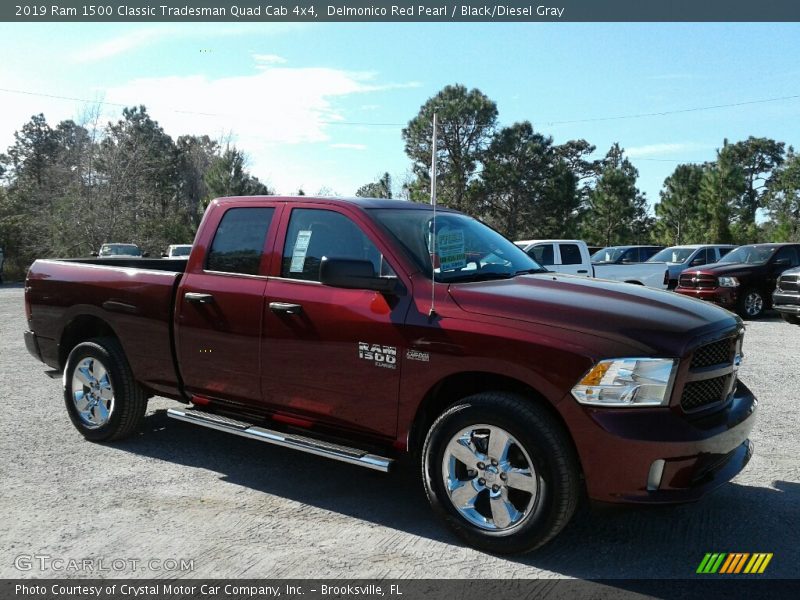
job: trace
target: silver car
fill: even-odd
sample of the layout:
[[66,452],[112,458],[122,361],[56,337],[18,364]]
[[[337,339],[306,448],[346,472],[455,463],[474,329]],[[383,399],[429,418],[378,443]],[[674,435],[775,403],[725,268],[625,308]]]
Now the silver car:
[[646,262],[661,262],[667,264],[669,282],[667,289],[672,290],[676,288],[680,274],[685,270],[691,267],[695,267],[718,262],[726,254],[738,246],[732,245],[718,244],[704,245],[684,245],[668,247],[654,255]]

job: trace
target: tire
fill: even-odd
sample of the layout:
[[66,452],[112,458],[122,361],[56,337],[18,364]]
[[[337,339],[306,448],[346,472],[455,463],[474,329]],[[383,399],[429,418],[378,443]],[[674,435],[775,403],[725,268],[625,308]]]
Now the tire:
[[98,338],[76,345],[68,356],[64,371],[64,398],[68,414],[73,424],[87,440],[98,442],[120,440],[131,435],[140,424],[146,411],[148,398],[144,390],[136,383],[123,351],[118,341],[112,338]]
[[754,288],[750,288],[743,291],[739,298],[737,305],[737,312],[743,319],[756,319],[760,317],[766,308],[766,300],[761,292]]
[[461,538],[473,547],[496,554],[521,553],[539,548],[558,534],[571,519],[581,496],[581,471],[571,440],[560,423],[543,407],[524,397],[506,393],[481,393],[466,398],[450,408],[435,421],[427,435],[423,449],[422,472],[425,491],[432,506]]
[[784,313],[781,313],[781,315],[782,319],[788,323],[796,325],[800,325],[800,317]]

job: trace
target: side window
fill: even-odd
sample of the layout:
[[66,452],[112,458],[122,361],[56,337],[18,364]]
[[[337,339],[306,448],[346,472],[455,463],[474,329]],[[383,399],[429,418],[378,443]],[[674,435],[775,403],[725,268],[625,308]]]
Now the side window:
[[554,249],[552,244],[545,244],[536,246],[528,251],[529,256],[541,265],[546,266],[554,265]]
[[561,244],[559,245],[561,256],[561,261],[563,265],[581,264],[582,262],[581,254],[579,246],[575,244]]
[[382,254],[356,224],[347,217],[337,212],[321,209],[292,209],[284,246],[281,270],[281,277],[319,282],[319,269],[322,257],[354,259],[371,261],[376,276],[395,276],[394,272],[385,260]]
[[713,255],[713,249],[708,248],[699,250],[693,259],[692,258],[691,264],[696,266],[708,264],[710,262],[714,262]]
[[640,248],[640,262],[644,262],[653,256],[659,251],[655,248],[647,248]]
[[274,212],[274,208],[255,208],[232,208],[226,211],[218,227],[206,259],[206,270],[230,273],[251,274],[258,274],[267,232]]
[[780,249],[775,256],[775,261],[782,259],[788,259],[790,267],[798,266],[800,264],[800,260],[798,260],[798,253],[795,247],[791,246],[787,246]]
[[639,248],[631,248],[626,250],[621,258],[621,262],[632,262],[634,263],[639,262]]
[[719,257],[721,258],[723,257],[732,250],[733,250],[733,248],[727,247],[721,248],[723,247],[719,248],[718,247]]

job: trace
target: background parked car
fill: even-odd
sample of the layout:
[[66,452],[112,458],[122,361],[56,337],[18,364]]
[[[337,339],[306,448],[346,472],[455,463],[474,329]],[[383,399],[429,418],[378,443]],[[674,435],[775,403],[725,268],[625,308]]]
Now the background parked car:
[[190,254],[192,246],[191,244],[176,244],[174,245],[170,245],[167,249],[162,255],[163,258],[188,258]]
[[577,240],[524,240],[514,242],[537,262],[551,271],[590,277],[594,275],[587,246],[583,241]]
[[669,276],[668,289],[672,290],[677,287],[679,276],[685,269],[715,263],[737,246],[731,245],[682,245],[665,248],[654,255],[646,262],[661,262],[666,263]]
[[603,248],[591,255],[591,262],[594,264],[628,264],[641,263],[647,261],[655,254],[665,247],[662,246],[631,245],[633,246],[612,246]]
[[117,257],[123,257],[127,258],[134,257],[145,257],[148,255],[142,252],[140,248],[136,244],[126,243],[105,243],[101,247],[98,253],[92,253],[93,256],[106,257],[110,258]]
[[800,244],[756,244],[742,246],[731,251],[716,263],[697,269],[688,269],[681,274],[676,292],[697,298],[710,301],[736,312],[744,318],[757,318],[770,307],[778,278],[783,272],[800,265]]
[[773,306],[775,310],[779,312],[784,320],[790,323],[800,325],[800,268],[795,268],[782,273],[778,280],[777,286],[773,296]]

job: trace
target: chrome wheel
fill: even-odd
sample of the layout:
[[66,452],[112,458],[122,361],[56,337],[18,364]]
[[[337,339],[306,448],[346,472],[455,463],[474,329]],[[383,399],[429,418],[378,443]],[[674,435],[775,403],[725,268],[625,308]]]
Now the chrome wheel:
[[762,296],[757,292],[753,291],[748,293],[745,299],[745,310],[748,316],[754,316],[758,315],[763,311],[764,303]]
[[114,409],[114,392],[108,371],[101,361],[92,357],[86,357],[79,362],[73,370],[71,390],[72,400],[81,422],[88,428],[93,429],[99,428],[107,423]]
[[510,433],[495,425],[477,424],[464,429],[451,438],[445,449],[442,466],[442,476],[449,500],[463,518],[480,528],[493,531],[506,531],[517,527],[531,514],[538,498],[539,487],[537,474],[528,452]]

